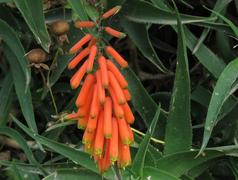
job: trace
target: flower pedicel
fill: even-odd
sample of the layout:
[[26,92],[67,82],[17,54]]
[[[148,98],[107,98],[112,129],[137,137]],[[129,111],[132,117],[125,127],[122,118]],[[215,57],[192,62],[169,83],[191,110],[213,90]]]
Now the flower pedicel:
[[[115,64],[109,59],[110,57],[123,68],[128,67],[128,63],[113,47],[104,45],[104,51],[98,44],[101,40],[90,34],[86,34],[83,38],[76,43],[69,51],[72,54],[77,54],[68,65],[68,69],[74,69],[83,61],[81,65],[73,76],[70,81],[71,86],[74,90],[79,87],[81,82],[83,81],[81,89],[75,103],[78,109],[76,113],[68,114],[67,119],[77,120],[79,129],[84,129],[84,133],[82,141],[85,147],[85,151],[91,154],[98,165],[99,171],[102,173],[108,170],[112,164],[116,163],[119,167],[123,168],[131,164],[130,145],[134,140],[133,133],[130,126],[134,121],[134,116],[127,102],[132,98],[128,89],[128,83]],[[75,21],[75,28],[94,28],[98,27],[113,37],[122,38],[126,35],[108,26],[104,28],[100,27],[100,21],[95,22],[89,21]],[[120,6],[116,6],[105,13],[101,16],[101,20],[104,20],[116,14],[120,10]],[[104,55],[105,53],[108,58]]]

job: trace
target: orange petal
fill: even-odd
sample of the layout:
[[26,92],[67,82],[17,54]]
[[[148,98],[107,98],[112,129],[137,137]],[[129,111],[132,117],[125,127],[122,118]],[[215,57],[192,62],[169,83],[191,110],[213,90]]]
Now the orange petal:
[[112,136],[110,140],[110,158],[112,163],[114,163],[118,158],[118,139],[119,139],[118,135],[119,131],[118,133],[118,126],[117,121],[113,116],[112,121],[112,126],[113,130],[112,132]]
[[79,63],[80,62],[89,54],[89,48],[86,48],[80,52],[76,57],[74,57],[68,65],[68,69],[70,69],[70,70],[76,67]]
[[98,99],[100,104],[103,105],[105,102],[105,90],[102,84],[101,71],[99,70],[97,70],[96,75],[97,82],[98,94]]
[[99,65],[101,72],[102,79],[102,83],[105,88],[107,88],[109,83],[108,76],[107,66],[105,57],[104,56],[100,56],[98,60]]
[[93,67],[95,58],[97,53],[97,46],[95,45],[93,45],[90,50],[89,58],[88,59],[87,70],[88,74],[90,72],[92,72]]

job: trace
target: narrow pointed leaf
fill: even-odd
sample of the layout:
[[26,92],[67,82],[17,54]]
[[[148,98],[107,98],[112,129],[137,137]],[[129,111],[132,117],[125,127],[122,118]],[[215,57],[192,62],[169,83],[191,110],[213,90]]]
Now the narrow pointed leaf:
[[205,123],[205,127],[203,137],[202,147],[201,148],[200,153],[204,150],[208,142],[214,127],[218,121],[218,116],[220,112],[222,106],[230,94],[229,94],[234,84],[238,77],[237,68],[238,70],[238,58],[237,58],[230,63],[229,63],[220,76],[213,91],[211,99],[209,105]]
[[130,38],[135,44],[145,57],[160,70],[163,72],[164,72],[168,71],[159,58],[156,53],[153,47],[149,38],[148,31],[145,24],[137,23],[130,21],[129,21],[125,18],[121,18],[121,21],[120,21],[123,27]]
[[0,127],[6,124],[9,114],[12,102],[13,99],[11,93],[12,95],[13,87],[13,82],[12,78],[11,73],[8,73],[5,78],[3,82],[2,83],[2,87],[0,91],[0,123]]
[[50,41],[51,43],[50,39],[46,26],[43,11],[43,1],[41,0],[34,1],[30,0],[13,0],[17,7],[20,11],[29,27],[34,35],[35,38],[38,43],[48,52],[49,51]]
[[21,68],[20,63],[16,60],[17,58],[11,50],[6,46],[5,46],[4,50],[6,58],[8,61],[10,65],[12,75],[15,89],[23,115],[28,125],[31,129],[33,131],[36,133],[37,133],[37,128],[36,124],[35,119],[33,108],[31,93],[29,88],[25,89],[25,85],[26,79],[24,73]]
[[140,144],[139,148],[134,159],[134,161],[132,167],[132,171],[136,174],[137,178],[138,176],[143,177],[144,168],[144,164],[146,155],[150,141],[151,138],[154,133],[155,129],[156,126],[159,118],[160,112],[160,107],[159,105],[155,114],[151,124],[145,136]]
[[175,153],[180,151],[189,150],[192,144],[192,136],[190,110],[190,80],[188,63],[185,37],[184,30],[180,20],[179,14],[177,14],[178,18],[178,35],[177,64],[175,78],[173,91],[168,120],[166,128],[165,141],[165,146],[164,153],[167,154]]

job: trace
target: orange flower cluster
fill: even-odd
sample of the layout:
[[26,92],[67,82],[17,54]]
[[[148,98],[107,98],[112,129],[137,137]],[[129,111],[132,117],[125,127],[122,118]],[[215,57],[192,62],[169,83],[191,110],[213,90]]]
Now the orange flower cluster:
[[[69,114],[66,118],[70,119],[77,120],[79,129],[85,129],[83,137],[83,142],[85,146],[85,151],[91,154],[98,165],[100,172],[104,172],[108,170],[111,164],[117,163],[119,167],[125,167],[131,164],[130,145],[134,140],[133,133],[130,126],[134,121],[134,116],[127,102],[132,98],[128,89],[128,83],[117,67],[113,63],[110,59],[106,59],[103,54],[107,54],[108,57],[112,57],[122,68],[126,68],[128,65],[127,61],[111,46],[104,46],[104,50],[100,50],[97,42],[101,40],[90,34],[86,34],[83,38],[74,45],[69,52],[73,54],[78,53],[67,66],[70,70],[74,69],[82,61],[84,61],[82,65],[73,76],[70,81],[71,87],[74,89],[78,88],[85,75],[86,75],[81,89],[75,103],[78,109],[76,113]],[[89,28],[96,27],[96,23],[89,21],[77,21],[74,25],[78,28]],[[119,38],[124,37],[124,34],[109,27],[105,27],[104,30],[109,34]],[[101,18],[105,19],[117,13],[120,8],[117,6],[103,14]]]

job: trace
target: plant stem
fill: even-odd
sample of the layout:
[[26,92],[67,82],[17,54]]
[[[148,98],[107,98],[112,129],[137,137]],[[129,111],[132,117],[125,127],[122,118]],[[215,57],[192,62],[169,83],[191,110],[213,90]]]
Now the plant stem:
[[[151,137],[151,140],[156,143],[163,144],[165,144],[165,142],[161,140]],[[145,136],[145,134],[140,131],[137,130],[133,128],[131,128],[132,130],[133,131],[138,134],[142,136]]]

